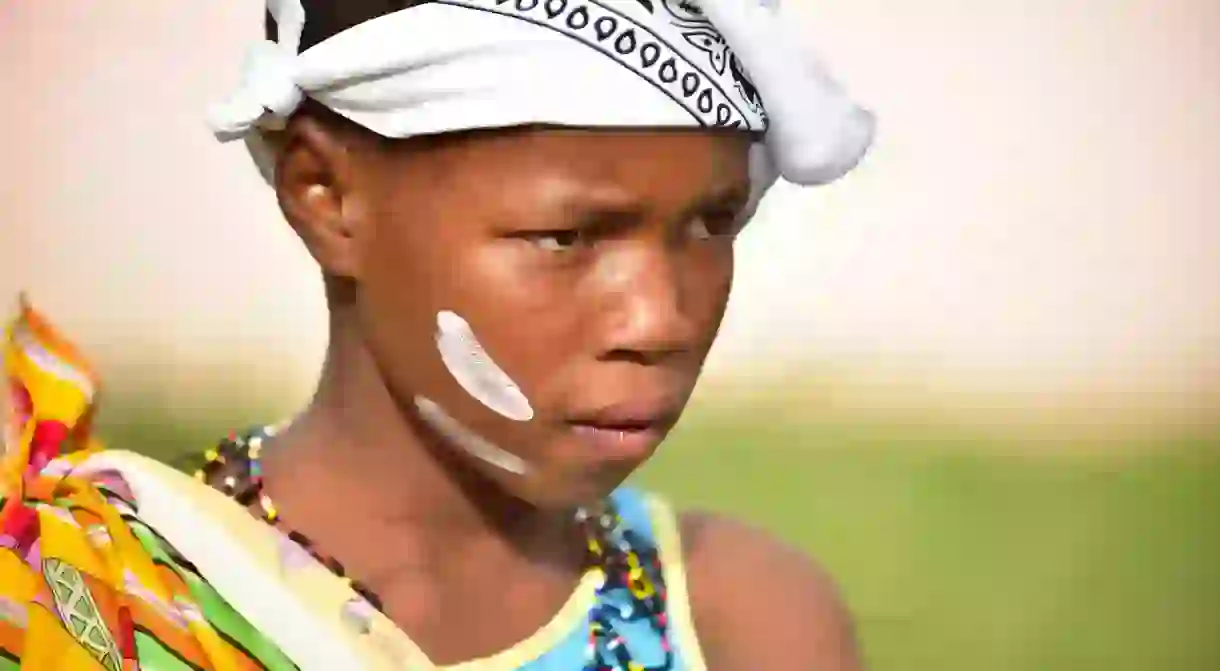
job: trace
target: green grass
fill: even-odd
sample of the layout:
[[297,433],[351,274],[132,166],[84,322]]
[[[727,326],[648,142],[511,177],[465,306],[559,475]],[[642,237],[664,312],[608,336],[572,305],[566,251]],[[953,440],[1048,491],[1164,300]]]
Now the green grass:
[[[761,524],[813,553],[838,579],[860,623],[860,633],[873,670],[998,671],[1216,671],[1220,664],[1220,435],[1177,441],[1154,450],[1127,450],[1122,458],[1067,456],[1013,457],[993,449],[972,449],[971,437],[954,432],[847,425],[759,426],[747,421],[691,417],[638,479],[683,504],[731,512]],[[143,450],[166,459],[183,447],[205,447],[218,424],[114,421],[107,432],[113,446],[141,445]]]
[[838,578],[859,621],[861,637],[874,670],[1115,671],[1161,669],[1200,671],[1220,669],[1220,449],[1220,441],[1187,441],[1124,459],[1001,456],[993,452],[937,449],[927,434],[898,439],[895,433],[864,427],[780,427],[761,431],[742,424],[707,422],[683,429],[641,476],[642,481],[684,503],[732,512],[762,524],[812,552]]

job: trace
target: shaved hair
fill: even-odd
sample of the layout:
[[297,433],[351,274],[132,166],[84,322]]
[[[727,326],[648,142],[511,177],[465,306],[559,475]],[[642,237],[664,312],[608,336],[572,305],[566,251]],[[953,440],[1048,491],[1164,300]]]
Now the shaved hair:
[[[429,2],[429,0],[301,0],[306,18],[301,38],[300,50],[303,51],[335,35],[362,23],[399,10]],[[278,40],[278,31],[274,20],[268,12],[266,16],[265,27],[267,39],[274,41]]]

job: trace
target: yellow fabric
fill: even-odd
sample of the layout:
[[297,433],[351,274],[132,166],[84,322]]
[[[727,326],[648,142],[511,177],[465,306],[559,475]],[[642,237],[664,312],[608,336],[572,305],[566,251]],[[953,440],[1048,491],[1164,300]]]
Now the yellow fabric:
[[92,401],[97,391],[97,378],[78,351],[58,335],[51,327],[29,304],[23,296],[19,304],[19,317],[8,329],[3,353],[5,374],[11,385],[11,417],[6,423],[5,442],[6,454],[0,473],[6,489],[21,487],[20,478],[30,461],[31,440],[38,421],[59,422],[68,428],[78,447],[90,448],[88,433],[90,429]]
[[[89,433],[97,384],[96,376],[80,354],[22,299],[18,319],[9,327],[2,352],[12,395],[0,475],[0,603],[0,653],[19,659],[22,671],[123,671],[136,668],[134,625],[154,630],[183,627],[132,601],[127,585],[133,581],[165,603],[191,604],[189,589],[176,577],[156,569],[150,556],[114,507],[89,479],[76,475],[76,468],[101,449]],[[192,621],[186,625],[179,655],[210,671],[241,671],[254,668],[250,660],[219,639],[206,621]]]
[[667,602],[672,634],[683,655],[689,671],[707,671],[707,665],[697,635],[690,604],[678,517],[671,506],[658,497],[648,496],[646,501],[656,544],[664,560],[662,569],[668,594]]
[[[356,596],[349,584],[318,564],[312,563],[290,571],[281,569],[280,549],[270,528],[236,506],[226,504],[228,499],[211,487],[151,460],[130,453],[114,452],[108,461],[151,475],[203,517],[218,524],[233,539],[233,547],[225,552],[225,562],[252,563],[270,579],[283,581],[311,613],[325,622],[331,634],[341,639],[360,656],[366,668],[372,670],[409,669],[421,671],[510,671],[541,655],[579,625],[593,603],[598,576],[590,571],[555,617],[535,633],[513,647],[491,656],[447,666],[435,665],[410,637],[381,613],[372,613],[368,635],[363,635],[338,617],[346,603]],[[175,519],[157,526],[168,536],[174,534]]]
[[[259,573],[263,580],[281,582],[298,598],[299,602],[322,621],[329,635],[342,640],[359,653],[365,669],[387,671],[404,668],[426,668],[418,665],[421,660],[416,658],[406,667],[368,647],[366,641],[343,623],[340,616],[344,605],[356,595],[345,582],[314,561],[289,571],[283,568],[276,532],[216,490],[198,481],[150,459],[128,452],[111,452],[106,462],[125,466],[126,471],[144,473],[199,515],[194,520],[172,519],[157,519],[155,511],[149,511],[149,518],[158,522],[155,526],[170,540],[192,532],[191,525],[203,521],[217,525],[232,542],[220,553],[201,554],[191,557],[200,564],[240,563]],[[236,592],[230,595],[232,604],[240,610],[243,595]]]

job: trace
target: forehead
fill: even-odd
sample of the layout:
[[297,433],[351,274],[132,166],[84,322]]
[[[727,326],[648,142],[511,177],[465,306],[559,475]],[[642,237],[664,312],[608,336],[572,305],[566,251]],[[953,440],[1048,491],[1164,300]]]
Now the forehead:
[[700,199],[749,187],[748,151],[754,137],[747,133],[730,131],[644,130],[596,130],[531,128],[463,133],[410,140],[390,148],[391,159],[381,167],[379,179],[390,180],[398,191],[409,183],[425,187],[435,195],[440,192],[490,198],[517,197],[527,201],[541,189],[553,195],[582,196],[593,199],[623,199],[661,201]]

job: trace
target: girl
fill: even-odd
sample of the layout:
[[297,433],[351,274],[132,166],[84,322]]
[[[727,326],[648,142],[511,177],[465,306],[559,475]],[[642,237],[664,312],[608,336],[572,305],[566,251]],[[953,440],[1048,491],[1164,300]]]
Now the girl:
[[232,436],[207,453],[194,479],[130,453],[98,449],[88,437],[96,381],[81,357],[28,305],[10,332],[6,358],[16,400],[0,512],[0,669],[274,669],[666,670],[860,669],[849,620],[830,582],[810,560],[742,523],[699,512],[674,513],[662,500],[619,485],[658,447],[684,409],[724,314],[733,271],[733,239],[778,175],[803,185],[830,182],[858,163],[872,137],[871,116],[852,105],[786,29],[775,9],[740,0],[313,0],[270,0],[267,39],[252,51],[241,89],[210,116],[219,139],[244,139],[286,217],[322,271],[330,313],[330,344],[314,400],[293,421]]

